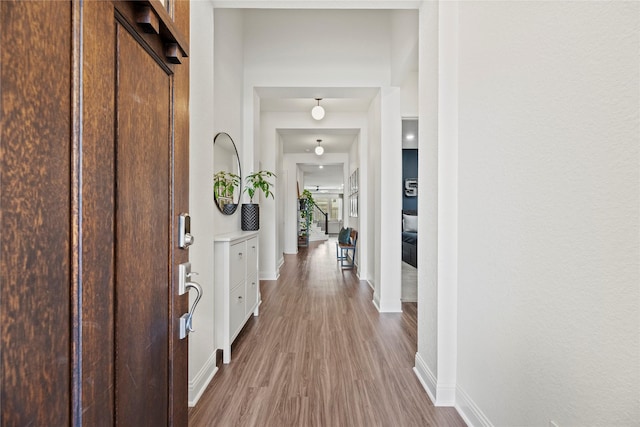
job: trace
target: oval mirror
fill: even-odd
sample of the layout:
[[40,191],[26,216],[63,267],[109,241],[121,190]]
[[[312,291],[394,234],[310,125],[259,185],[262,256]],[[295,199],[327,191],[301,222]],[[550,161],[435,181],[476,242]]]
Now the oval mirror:
[[235,144],[231,137],[226,133],[221,132],[216,135],[214,139],[214,181],[213,190],[215,203],[220,211],[226,215],[231,215],[236,211],[240,197],[242,180],[241,175],[240,161]]

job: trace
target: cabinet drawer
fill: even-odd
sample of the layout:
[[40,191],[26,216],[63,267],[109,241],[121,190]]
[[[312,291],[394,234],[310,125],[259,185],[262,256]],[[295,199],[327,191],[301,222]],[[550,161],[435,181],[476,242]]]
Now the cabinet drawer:
[[230,293],[229,310],[229,322],[230,332],[229,330],[230,337],[234,337],[240,328],[244,320],[246,309],[245,286],[242,284],[232,289]]
[[234,286],[244,279],[245,275],[247,254],[246,251],[246,242],[240,242],[230,246],[230,285]]
[[247,249],[247,277],[251,277],[253,275],[257,275],[258,249],[258,238],[254,237],[246,241]]
[[252,276],[247,279],[246,284],[246,310],[252,310],[254,306],[258,300],[259,282],[256,276]]

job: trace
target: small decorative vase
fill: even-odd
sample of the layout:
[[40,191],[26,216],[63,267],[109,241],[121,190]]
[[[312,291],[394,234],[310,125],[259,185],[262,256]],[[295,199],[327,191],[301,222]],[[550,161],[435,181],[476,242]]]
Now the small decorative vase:
[[249,204],[242,204],[241,211],[241,229],[245,231],[250,231],[259,230],[259,205],[251,203]]
[[233,214],[236,210],[237,208],[237,204],[230,203],[224,205],[222,210],[225,215],[229,215]]

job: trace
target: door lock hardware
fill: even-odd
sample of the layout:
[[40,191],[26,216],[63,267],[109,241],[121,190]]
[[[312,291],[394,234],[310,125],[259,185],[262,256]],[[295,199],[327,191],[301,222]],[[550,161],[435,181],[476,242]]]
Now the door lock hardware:
[[190,215],[187,213],[181,213],[179,216],[179,230],[178,243],[180,248],[185,249],[189,246],[194,243],[194,238],[190,231]]
[[202,296],[202,288],[198,283],[194,282],[188,282],[184,285],[186,290],[195,289],[197,293],[197,296],[188,313],[183,314],[180,318],[179,327],[179,338],[182,339],[186,338],[190,332],[195,332],[192,325],[193,317],[194,312],[196,307]]

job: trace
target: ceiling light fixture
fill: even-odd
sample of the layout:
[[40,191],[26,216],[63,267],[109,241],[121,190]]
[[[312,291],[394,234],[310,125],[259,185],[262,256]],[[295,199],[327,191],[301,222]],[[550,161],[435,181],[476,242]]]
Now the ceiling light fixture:
[[320,139],[317,140],[318,144],[318,145],[315,149],[315,154],[319,156],[323,154],[324,152],[324,148],[319,144],[323,141]]
[[319,165],[319,169],[323,169],[323,165],[321,165],[323,164]]
[[321,120],[323,119],[325,115],[325,111],[323,107],[319,105],[322,98],[315,98],[318,104],[312,108],[311,113],[312,117],[316,120]]

